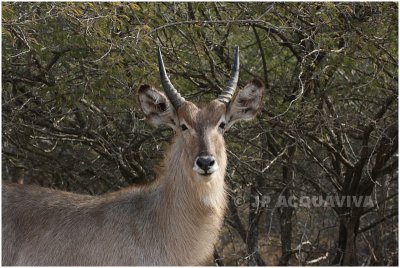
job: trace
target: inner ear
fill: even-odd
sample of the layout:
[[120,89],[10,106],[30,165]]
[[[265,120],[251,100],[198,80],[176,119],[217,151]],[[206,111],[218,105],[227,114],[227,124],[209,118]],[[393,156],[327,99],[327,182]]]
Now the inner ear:
[[143,112],[150,123],[155,126],[158,126],[163,124],[175,128],[176,122],[176,115],[175,110],[165,95],[161,92],[148,85],[142,85],[139,90],[139,101]]
[[230,104],[229,103],[227,114],[228,128],[235,122],[239,120],[250,120],[254,118],[261,108],[263,103],[264,87],[263,83],[259,79],[254,79],[247,84],[242,90],[241,89]]
[[161,102],[157,104],[159,111],[164,112],[167,110],[167,106],[166,102]]
[[169,106],[168,101],[164,94],[155,89],[148,85],[142,85],[139,90],[139,99],[143,112],[147,115],[154,113],[165,112]]

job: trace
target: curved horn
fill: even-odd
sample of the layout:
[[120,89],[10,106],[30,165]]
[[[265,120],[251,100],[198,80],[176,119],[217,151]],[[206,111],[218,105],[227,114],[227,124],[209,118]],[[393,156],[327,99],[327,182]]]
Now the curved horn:
[[172,105],[173,105],[175,109],[178,109],[185,101],[185,100],[178,92],[174,87],[170,81],[166,72],[160,48],[158,48],[158,55],[159,67],[161,82],[165,92]]
[[232,67],[230,79],[227,86],[220,95],[219,94],[218,100],[226,104],[228,104],[230,101],[234,93],[237,86],[239,75],[239,67],[240,63],[239,54],[239,48],[237,45],[235,52],[235,59],[234,63]]

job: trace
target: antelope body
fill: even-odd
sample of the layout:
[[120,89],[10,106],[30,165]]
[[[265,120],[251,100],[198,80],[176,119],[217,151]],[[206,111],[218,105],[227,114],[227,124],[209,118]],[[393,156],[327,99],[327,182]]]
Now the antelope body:
[[224,178],[227,161],[223,134],[236,120],[253,118],[262,105],[263,85],[259,80],[253,80],[232,99],[239,75],[239,52],[237,48],[231,78],[227,87],[217,99],[200,109],[194,104],[184,99],[172,85],[166,73],[160,50],[159,59],[161,79],[166,95],[148,85],[140,86],[139,98],[142,109],[150,123],[156,126],[163,124],[169,126],[175,130],[176,135],[160,167],[156,181],[148,186],[127,188],[113,193],[100,196],[91,196],[81,195],[38,187],[3,183],[2,210],[2,264],[23,266],[84,265],[191,265],[202,264],[211,256],[223,219],[226,202]]

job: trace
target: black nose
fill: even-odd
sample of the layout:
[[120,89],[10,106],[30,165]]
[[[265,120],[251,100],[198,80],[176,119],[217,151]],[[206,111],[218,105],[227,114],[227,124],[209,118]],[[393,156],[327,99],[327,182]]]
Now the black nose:
[[199,167],[205,171],[207,171],[215,164],[215,160],[214,157],[210,156],[201,156],[197,159],[196,163]]

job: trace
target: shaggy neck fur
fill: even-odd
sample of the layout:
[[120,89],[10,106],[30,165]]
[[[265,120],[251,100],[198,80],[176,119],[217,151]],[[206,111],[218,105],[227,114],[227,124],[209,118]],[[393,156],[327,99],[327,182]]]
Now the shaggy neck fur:
[[102,196],[87,196],[53,190],[35,186],[25,186],[13,184],[3,184],[3,193],[2,214],[3,218],[2,239],[2,265],[31,266],[69,266],[73,265],[86,266],[110,265],[114,266],[183,265],[195,265],[204,264],[211,255],[222,223],[225,206],[224,178],[226,162],[225,150],[218,158],[220,169],[208,183],[192,171],[192,163],[188,163],[187,156],[184,151],[182,141],[177,138],[167,154],[156,183],[147,187],[132,187]]
[[218,157],[219,169],[213,176],[209,182],[205,182],[203,178],[192,170],[193,163],[189,163],[181,140],[175,139],[169,150],[165,159],[164,159],[160,177],[160,196],[159,200],[161,203],[158,210],[160,229],[167,238],[167,243],[166,248],[172,256],[170,256],[172,263],[189,265],[202,263],[208,257],[212,254],[214,244],[218,237],[218,232],[222,224],[226,203],[226,199],[224,179],[226,164],[226,155],[225,151]]

